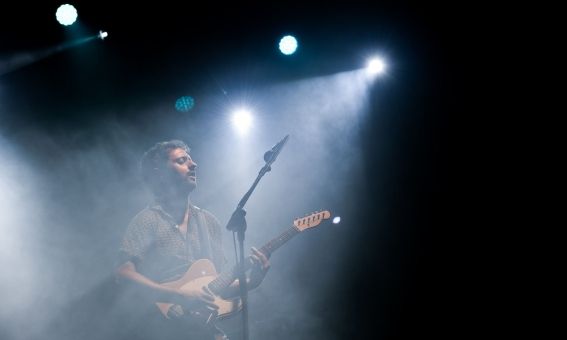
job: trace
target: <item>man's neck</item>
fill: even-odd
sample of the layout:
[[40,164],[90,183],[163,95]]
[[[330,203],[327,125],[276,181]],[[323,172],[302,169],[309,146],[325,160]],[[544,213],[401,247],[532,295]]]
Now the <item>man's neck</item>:
[[160,203],[163,209],[167,212],[180,224],[183,220],[186,212],[189,206],[189,194],[183,195],[172,195],[166,198],[161,199]]

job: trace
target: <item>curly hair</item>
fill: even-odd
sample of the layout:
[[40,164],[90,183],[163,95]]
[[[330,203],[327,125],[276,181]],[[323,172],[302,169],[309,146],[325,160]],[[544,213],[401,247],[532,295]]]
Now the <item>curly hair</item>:
[[140,161],[140,170],[143,181],[150,189],[154,195],[159,196],[159,194],[163,188],[163,184],[161,178],[166,164],[169,157],[169,152],[174,149],[180,148],[184,150],[188,153],[190,152],[190,148],[182,141],[178,140],[170,140],[168,141],[158,142],[144,153]]

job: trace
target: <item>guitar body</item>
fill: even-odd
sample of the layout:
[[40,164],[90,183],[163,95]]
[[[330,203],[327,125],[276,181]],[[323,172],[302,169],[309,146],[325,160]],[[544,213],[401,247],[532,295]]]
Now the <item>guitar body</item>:
[[[206,259],[201,259],[194,262],[183,276],[178,280],[165,283],[163,285],[180,289],[193,287],[197,288],[201,288],[206,286],[214,280],[218,275],[213,263]],[[240,299],[224,299],[219,296],[213,294],[215,299],[214,303],[219,307],[217,311],[213,312],[209,309],[205,307],[198,309],[191,309],[190,315],[204,319],[205,324],[218,319],[223,319],[231,316],[239,311],[242,306]],[[170,309],[174,304],[157,302],[156,304],[163,315],[169,319],[168,313]]]

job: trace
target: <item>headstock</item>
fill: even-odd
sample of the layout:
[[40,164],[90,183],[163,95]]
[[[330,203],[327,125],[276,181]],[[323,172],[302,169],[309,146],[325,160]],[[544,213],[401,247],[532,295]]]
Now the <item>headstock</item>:
[[332,214],[327,210],[321,210],[323,211],[314,212],[301,218],[295,219],[293,223],[296,228],[300,231],[304,231],[304,230],[318,226],[322,222],[330,218]]

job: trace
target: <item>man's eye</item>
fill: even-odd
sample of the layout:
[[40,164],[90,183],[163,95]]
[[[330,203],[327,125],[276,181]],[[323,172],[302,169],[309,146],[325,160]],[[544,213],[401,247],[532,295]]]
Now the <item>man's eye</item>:
[[180,157],[182,158],[178,158],[176,161],[177,163],[181,165],[185,163],[186,162],[188,158],[186,157]]

